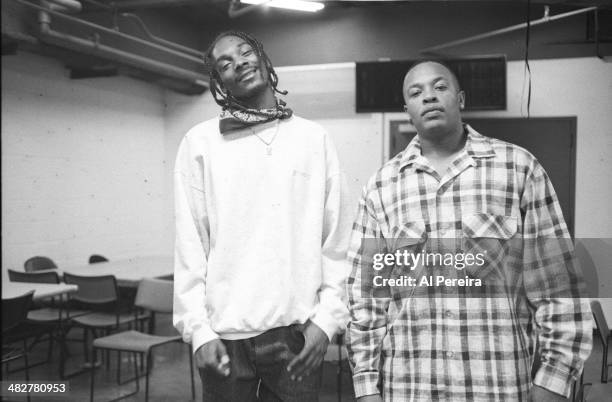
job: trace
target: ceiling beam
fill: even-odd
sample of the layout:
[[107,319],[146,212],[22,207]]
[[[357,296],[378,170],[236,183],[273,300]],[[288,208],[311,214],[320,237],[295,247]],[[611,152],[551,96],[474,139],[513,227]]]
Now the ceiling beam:
[[[103,3],[115,9],[134,9],[157,8],[164,8],[186,6],[194,6],[217,3],[229,3],[229,0],[118,0],[108,1],[98,0],[99,3]],[[506,0],[431,0],[426,1],[422,0],[391,0],[319,0],[325,3],[385,3],[392,2],[396,3],[400,2],[409,3],[429,3],[433,2],[446,3],[486,3],[515,4],[518,2],[526,3],[528,0],[514,0],[512,1]],[[580,6],[601,6],[606,5],[610,6],[610,0],[529,0],[532,4],[557,5]]]
[[201,5],[207,3],[211,3],[211,1],[205,0],[121,0],[117,1],[106,2],[108,5],[114,8],[119,9],[133,9],[156,8],[163,8],[183,6],[188,6]]

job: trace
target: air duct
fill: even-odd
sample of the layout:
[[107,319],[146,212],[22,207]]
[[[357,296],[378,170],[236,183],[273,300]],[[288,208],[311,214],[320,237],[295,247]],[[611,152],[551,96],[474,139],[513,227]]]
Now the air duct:
[[69,13],[77,13],[82,10],[82,6],[80,2],[75,0],[42,0],[41,5],[45,6],[51,10],[55,11],[59,11]]
[[[67,12],[74,13],[81,10],[81,4],[74,0],[45,0],[39,5],[23,0],[12,0],[38,12],[38,31],[37,35],[42,42],[50,45],[107,60],[111,62],[144,72],[149,77],[151,73],[160,77],[149,81],[167,83],[171,81],[181,81],[180,85],[169,85],[180,92],[192,94],[204,92],[208,87],[208,78],[204,74],[162,61],[128,51],[102,42],[101,36],[106,35],[119,38],[138,45],[138,49],[145,46],[173,58],[177,58],[196,64],[200,67],[204,67],[203,57],[197,57],[198,51],[168,41],[164,45],[130,35],[78,18],[66,15]],[[51,27],[51,16],[94,30],[94,34],[87,38],[74,35],[56,30]]]

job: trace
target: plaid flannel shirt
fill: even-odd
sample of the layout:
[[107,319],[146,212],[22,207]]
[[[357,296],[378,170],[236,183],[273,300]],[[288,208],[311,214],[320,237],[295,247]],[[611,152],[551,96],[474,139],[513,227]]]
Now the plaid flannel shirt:
[[[567,396],[590,351],[592,343],[592,321],[588,300],[581,298],[575,289],[583,284],[573,266],[573,248],[554,189],[544,170],[535,158],[521,147],[481,135],[466,125],[467,138],[465,146],[441,178],[422,155],[417,135],[404,151],[384,165],[370,180],[364,189],[353,231],[348,256],[353,268],[347,286],[351,319],[346,333],[356,397],[380,393],[385,401],[480,400],[527,400],[533,384]],[[498,246],[488,251],[505,250],[502,263],[515,273],[519,285],[493,297],[460,297],[438,294],[418,297],[392,289],[389,294],[375,297],[363,293],[368,287],[363,268],[373,258],[363,239],[376,239],[388,253],[400,247],[402,238],[426,239],[440,247],[455,242],[465,245],[466,240],[494,240]],[[513,239],[519,239],[520,248],[511,246]],[[560,240],[547,244],[542,239]],[[532,366],[538,367],[532,378]],[[557,247],[556,253],[545,249]]]

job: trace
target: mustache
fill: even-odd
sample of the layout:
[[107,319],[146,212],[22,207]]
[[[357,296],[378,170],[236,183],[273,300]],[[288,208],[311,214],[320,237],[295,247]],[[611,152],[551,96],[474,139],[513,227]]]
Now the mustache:
[[443,107],[439,106],[435,106],[433,107],[429,107],[425,109],[421,112],[421,116],[423,116],[427,113],[431,112],[432,111],[438,111],[443,112],[445,111]]

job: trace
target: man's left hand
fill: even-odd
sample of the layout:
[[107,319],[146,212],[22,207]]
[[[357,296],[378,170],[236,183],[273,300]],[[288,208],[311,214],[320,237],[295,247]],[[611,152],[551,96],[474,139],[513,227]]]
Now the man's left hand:
[[531,390],[531,396],[530,400],[534,402],[562,402],[570,400],[558,394],[552,392],[544,388],[534,385]]
[[321,364],[329,343],[327,335],[315,324],[309,320],[306,324],[303,334],[305,342],[302,351],[295,357],[291,361],[286,368],[291,374],[291,379],[301,381],[303,377],[308,375]]

